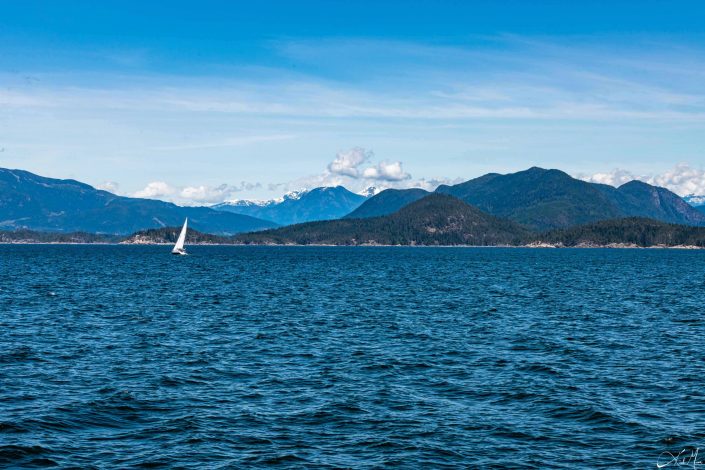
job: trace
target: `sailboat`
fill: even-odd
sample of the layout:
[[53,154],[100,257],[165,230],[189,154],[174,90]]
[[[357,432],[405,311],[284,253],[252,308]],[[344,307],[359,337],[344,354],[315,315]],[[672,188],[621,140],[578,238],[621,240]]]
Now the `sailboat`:
[[172,251],[172,255],[188,255],[184,247],[187,230],[188,218],[186,218],[178,238],[176,243]]

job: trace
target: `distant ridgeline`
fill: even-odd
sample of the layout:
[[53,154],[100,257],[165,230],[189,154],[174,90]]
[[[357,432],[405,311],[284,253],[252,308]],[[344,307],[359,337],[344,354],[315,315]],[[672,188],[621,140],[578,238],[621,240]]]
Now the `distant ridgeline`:
[[[634,181],[617,188],[577,180],[559,170],[532,169],[508,175],[490,174],[453,186],[441,186],[433,194],[421,189],[385,190],[372,197],[356,195],[341,187],[312,190],[267,203],[229,203],[214,208],[198,207],[180,207],[166,202],[120,197],[72,180],[52,180],[17,170],[0,170],[0,230],[0,243],[107,243],[116,242],[136,244],[174,243],[184,218],[188,216],[194,229],[188,232],[187,244],[301,244],[354,245],[584,246],[705,246],[705,214],[668,190]],[[318,220],[276,228],[276,223],[246,214],[230,212],[234,210],[274,218],[281,222],[288,220]]]
[[77,181],[46,178],[24,171],[0,169],[0,230],[13,230],[22,229],[51,232],[82,232],[123,235],[146,229],[181,225],[186,217],[199,229],[209,233],[230,234],[274,227],[278,224],[245,215],[223,212],[204,207],[182,207],[162,201],[118,196]]

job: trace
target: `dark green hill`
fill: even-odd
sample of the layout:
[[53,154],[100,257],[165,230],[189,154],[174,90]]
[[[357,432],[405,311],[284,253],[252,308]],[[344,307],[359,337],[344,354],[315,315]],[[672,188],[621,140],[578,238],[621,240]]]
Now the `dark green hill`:
[[592,184],[572,178],[562,171],[533,168],[525,171],[505,175],[491,174],[453,186],[440,186],[436,192],[453,195],[493,215],[510,219],[539,230],[583,224],[597,220],[615,218],[621,215],[619,209],[612,204],[607,196]]
[[360,219],[347,219],[301,224],[256,233],[244,234],[235,237],[236,241],[244,243],[360,245],[365,244],[400,245],[519,245],[529,238],[530,234],[526,229],[513,222],[496,218],[451,196],[438,194],[433,194],[408,205],[394,214],[380,217]]
[[660,246],[692,246],[705,247],[705,227],[696,227],[672,224],[644,218],[623,218],[625,219],[608,220],[586,225],[551,231],[536,237],[537,241],[561,245],[569,247],[578,246],[633,245],[643,247]]
[[368,199],[356,209],[343,218],[361,218],[376,217],[390,214],[395,212],[407,205],[427,196],[430,193],[420,188],[412,188],[408,189],[388,189],[383,191]]
[[452,195],[493,215],[510,219],[537,230],[546,230],[580,225],[602,220],[633,216],[648,217],[667,222],[691,225],[705,225],[705,217],[672,192],[640,182],[630,182],[618,188],[578,180],[559,170],[547,170],[535,167],[524,171],[506,175],[490,174],[453,186],[440,186],[436,192]]

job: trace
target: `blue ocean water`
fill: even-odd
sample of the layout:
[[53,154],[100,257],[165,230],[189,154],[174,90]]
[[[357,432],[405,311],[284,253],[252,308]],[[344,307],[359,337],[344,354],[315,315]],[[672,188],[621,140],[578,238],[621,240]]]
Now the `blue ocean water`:
[[367,468],[387,466],[414,468],[655,468],[660,456],[705,446],[705,252],[668,250],[555,250],[460,248],[190,247],[191,257],[172,257],[167,246],[0,246],[0,467],[49,466],[95,468],[163,467],[194,468],[266,467]]

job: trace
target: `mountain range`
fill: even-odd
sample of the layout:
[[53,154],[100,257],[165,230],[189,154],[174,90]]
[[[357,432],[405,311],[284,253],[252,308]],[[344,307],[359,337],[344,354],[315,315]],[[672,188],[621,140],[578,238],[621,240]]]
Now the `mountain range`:
[[287,225],[311,221],[338,219],[348,214],[362,204],[368,198],[352,192],[341,186],[334,187],[323,187],[288,194],[280,199],[260,202],[243,200],[231,202],[225,202],[211,207],[217,210],[250,216],[274,222],[279,225]]
[[[240,234],[233,237],[232,242],[250,244],[403,245],[540,246],[575,247],[627,246],[642,247],[665,246],[692,246],[705,247],[705,228],[671,224],[650,219],[633,217],[607,220],[543,232],[533,231],[513,221],[492,216],[452,196],[439,193],[433,193],[406,206],[394,213],[377,217],[339,220],[301,224],[253,233]],[[174,238],[178,230],[173,231]]]
[[77,181],[46,178],[21,170],[0,169],[0,230],[26,229],[53,232],[84,232],[110,234],[126,234],[145,229],[181,225],[187,216],[192,227],[209,233],[230,234],[276,227],[275,223],[248,216],[218,211],[204,207],[182,207],[161,201],[118,196]]
[[[403,212],[408,219],[410,210],[428,209],[429,202],[416,206],[432,194],[421,189],[389,189],[369,197],[353,193],[340,186],[314,189],[290,194],[278,200],[262,202],[241,201],[219,204],[213,207],[181,207],[167,202],[119,196],[76,181],[45,178],[25,171],[0,169],[0,230],[31,230],[49,232],[81,232],[124,235],[147,229],[177,226],[188,216],[194,229],[211,234],[226,235],[274,228],[278,226],[308,222],[340,219],[345,222],[317,226],[316,230],[359,230],[383,230],[378,224],[373,227],[362,221]],[[638,181],[629,182],[617,188],[578,180],[561,171],[531,168],[524,171],[504,175],[492,173],[455,185],[438,187],[434,194],[451,196],[487,216],[511,222],[533,232],[541,232],[627,217],[649,218],[660,222],[705,227],[705,207],[694,208],[670,191]],[[439,199],[432,199],[437,210],[459,209],[449,203],[439,205]],[[487,226],[489,220],[475,215],[476,222]],[[469,226],[461,225],[468,235],[478,236]],[[394,229],[397,237],[408,237],[408,233]],[[388,221],[394,228],[401,219]],[[462,216],[461,220],[470,220],[469,213]],[[278,234],[293,233],[283,229]],[[449,215],[439,211],[439,216]]]
[[[664,188],[657,187],[638,181],[632,181],[617,188],[606,185],[586,182],[572,177],[559,170],[548,170],[534,167],[527,170],[505,175],[492,173],[452,186],[440,185],[435,192],[454,196],[492,215],[512,220],[534,230],[542,231],[625,217],[645,217],[669,223],[689,225],[705,225],[705,213],[689,205],[679,196]],[[429,194],[417,189],[386,190],[370,198],[348,217],[365,217],[385,215],[397,211],[405,205]]]
[[705,225],[705,216],[690,206],[678,196],[670,191],[638,181],[632,181],[617,188],[602,184],[591,183],[576,179],[559,170],[535,168],[507,175],[490,174],[453,186],[439,186],[437,192],[453,195],[494,215],[511,219],[534,229],[542,230],[565,227],[621,217],[647,217],[666,222],[690,225]]

